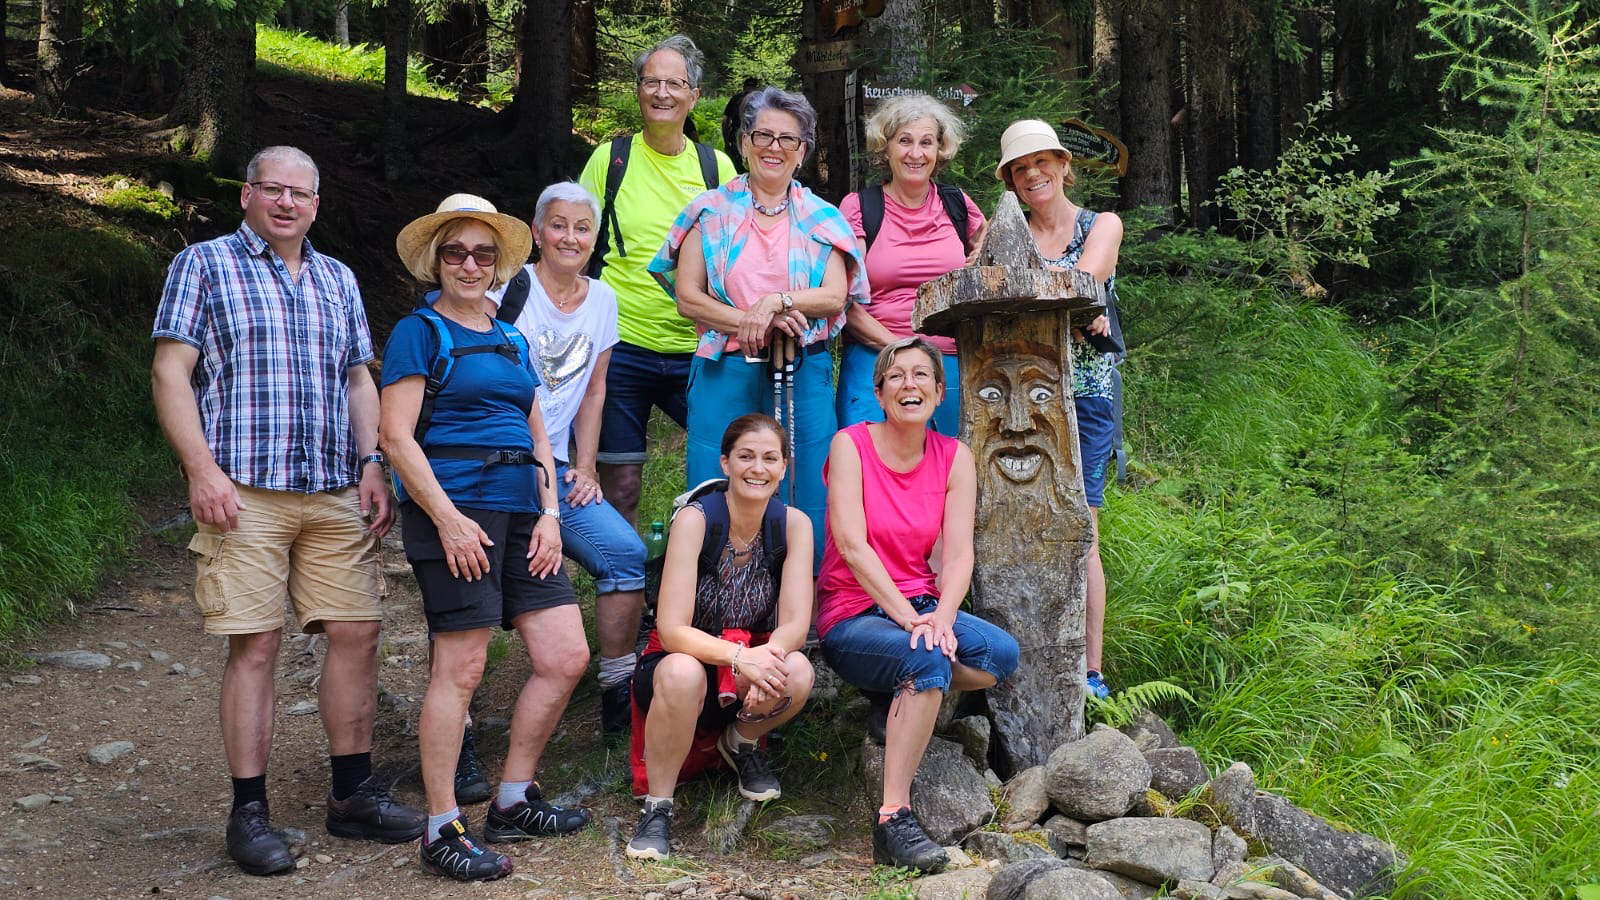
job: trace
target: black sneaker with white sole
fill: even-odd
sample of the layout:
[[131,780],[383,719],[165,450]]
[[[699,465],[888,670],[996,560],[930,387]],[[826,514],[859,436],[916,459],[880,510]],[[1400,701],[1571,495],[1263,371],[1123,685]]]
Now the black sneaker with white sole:
[[524,800],[505,810],[500,809],[497,803],[491,803],[485,823],[485,839],[492,843],[522,841],[542,837],[569,834],[587,825],[591,814],[584,808],[567,808],[550,804],[543,799],[539,785],[535,782],[527,788]]
[[627,856],[634,859],[663,861],[670,856],[669,834],[673,805],[671,800],[666,800],[644,808],[634,834],[626,848]]
[[734,769],[738,777],[740,793],[746,798],[755,801],[766,801],[776,799],[781,795],[781,786],[759,746],[755,744],[743,745],[736,750],[730,744],[726,730],[717,738],[717,749],[728,765]]
[[631,728],[632,718],[631,681],[626,680],[603,690],[601,697],[601,727],[603,740],[609,744],[619,745],[625,742]]
[[948,862],[948,853],[927,835],[920,823],[908,807],[902,807],[887,820],[874,825],[872,831],[874,864],[916,869],[926,873],[936,872]]
[[514,864],[510,857],[479,845],[468,832],[462,819],[457,818],[441,828],[439,836],[432,843],[424,843],[420,850],[420,863],[425,871],[460,881],[483,881],[499,879],[513,872]]

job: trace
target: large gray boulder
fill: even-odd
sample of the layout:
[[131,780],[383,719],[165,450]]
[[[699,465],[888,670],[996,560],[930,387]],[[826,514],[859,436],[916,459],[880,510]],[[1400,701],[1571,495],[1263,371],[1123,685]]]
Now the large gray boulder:
[[[989,822],[996,812],[984,776],[965,755],[961,745],[935,736],[930,742],[911,785],[912,808],[929,836],[940,845],[956,844],[967,834]],[[865,739],[862,750],[862,772],[870,783],[881,785],[883,772],[883,748]]]
[[1210,777],[1209,772],[1193,748],[1185,746],[1162,748],[1145,751],[1144,756],[1151,769],[1151,787],[1169,799],[1178,800],[1205,784]]
[[970,759],[981,769],[987,769],[992,728],[987,718],[979,715],[972,715],[952,720],[949,727],[949,736],[961,744]]
[[1201,823],[1179,819],[1123,818],[1089,825],[1085,862],[1089,867],[1116,872],[1152,884],[1186,879],[1208,881],[1213,876],[1211,831]]
[[1136,716],[1130,724],[1122,727],[1120,731],[1130,737],[1143,753],[1153,749],[1170,748],[1180,746],[1181,742],[1171,727],[1156,714],[1148,710],[1144,710]]
[[1223,825],[1216,830],[1213,837],[1212,861],[1214,869],[1220,872],[1233,863],[1241,863],[1246,859],[1248,852],[1247,842],[1233,831],[1229,826]]
[[1026,889],[1029,883],[1045,873],[1056,869],[1069,868],[1081,868],[1081,864],[1076,864],[1060,859],[1030,859],[1005,866],[996,872],[988,887],[986,900],[1024,900]]
[[1212,778],[1202,799],[1215,811],[1222,823],[1228,825],[1241,834],[1249,835],[1255,833],[1255,807],[1256,785],[1253,771],[1245,762],[1235,762],[1225,770]]
[[1392,846],[1367,834],[1338,830],[1321,818],[1300,809],[1286,799],[1267,792],[1257,792],[1253,805],[1254,828],[1252,833],[1275,853],[1303,869],[1324,886],[1346,897],[1358,898],[1392,893],[1395,888],[1394,872],[1405,865]]
[[1046,831],[1052,834],[1059,843],[1064,846],[1082,849],[1087,843],[1087,825],[1074,819],[1059,814],[1052,816],[1045,821],[1043,826]]
[[1100,875],[1091,871],[1068,868],[1055,868],[1040,875],[1029,882],[1023,892],[1023,900],[1123,900],[1122,895]]
[[1063,744],[1052,753],[1045,765],[1045,790],[1056,809],[1075,819],[1092,822],[1117,818],[1127,813],[1150,786],[1151,768],[1130,738],[1115,730],[1098,728],[1083,739]]
[[1056,858],[1057,854],[1046,848],[1044,844],[1026,840],[1018,840],[1008,833],[980,830],[968,835],[962,846],[966,850],[987,859],[1008,863],[1037,858]]
[[915,883],[915,897],[919,900],[980,900],[985,897],[993,874],[985,867],[971,867],[922,878]]
[[1043,766],[1033,766],[1018,773],[1004,785],[1005,814],[1001,824],[1009,831],[1019,831],[1033,828],[1050,808],[1050,800],[1045,787],[1045,771]]

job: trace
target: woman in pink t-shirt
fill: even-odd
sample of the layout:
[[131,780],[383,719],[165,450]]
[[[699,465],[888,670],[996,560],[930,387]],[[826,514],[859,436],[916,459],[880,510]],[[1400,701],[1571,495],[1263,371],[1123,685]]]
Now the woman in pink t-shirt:
[[[852,305],[847,311],[836,406],[840,426],[885,420],[875,396],[872,375],[878,351],[891,342],[912,335],[911,316],[919,285],[963,266],[987,226],[980,210],[962,190],[934,183],[934,174],[959,151],[964,129],[958,116],[927,95],[915,94],[893,99],[879,107],[865,124],[869,155],[889,174],[886,182],[846,196],[839,208],[853,230],[865,260],[871,291],[871,305]],[[944,435],[956,436],[959,423],[959,392],[951,390],[932,416],[933,426]],[[939,351],[946,384],[960,384],[954,339],[930,335],[926,340]]]
[[[910,809],[910,785],[928,744],[945,690],[979,690],[995,685],[1018,667],[1019,647],[1006,631],[960,610],[973,573],[976,475],[972,452],[960,442],[928,428],[929,418],[945,393],[940,351],[916,335],[890,343],[877,356],[872,383],[886,420],[849,426],[834,436],[824,477],[828,489],[825,549],[818,584],[818,630],[826,661],[843,679],[861,689],[895,694],[886,727],[882,804],[873,827],[874,862],[934,872],[946,862],[945,851],[928,836]],[[937,544],[942,547],[938,576],[929,561]]]

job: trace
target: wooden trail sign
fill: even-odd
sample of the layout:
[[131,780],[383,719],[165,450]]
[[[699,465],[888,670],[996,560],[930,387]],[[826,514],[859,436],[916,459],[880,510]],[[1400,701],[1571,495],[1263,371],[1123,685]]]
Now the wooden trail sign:
[[1021,663],[1016,674],[987,694],[1001,755],[1012,773],[1042,763],[1057,746],[1084,735],[1086,559],[1094,528],[1085,499],[1072,392],[1071,328],[1105,311],[1104,286],[1086,272],[1046,269],[1014,193],[1005,192],[980,246],[974,264],[922,285],[912,319],[913,329],[957,337],[962,396],[960,434],[975,456],[978,486],[972,601],[978,614],[1011,632],[1021,646]]
[[1129,164],[1127,147],[1116,137],[1103,129],[1094,128],[1078,119],[1069,119],[1056,126],[1057,133],[1066,149],[1072,154],[1074,164],[1082,167],[1115,169],[1119,176],[1126,176]]

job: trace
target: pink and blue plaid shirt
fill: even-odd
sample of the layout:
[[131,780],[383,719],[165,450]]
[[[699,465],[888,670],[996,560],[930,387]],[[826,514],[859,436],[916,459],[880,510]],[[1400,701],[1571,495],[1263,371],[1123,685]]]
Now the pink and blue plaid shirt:
[[[740,175],[718,188],[704,192],[677,216],[660,251],[647,268],[675,300],[675,275],[679,250],[692,227],[700,227],[710,295],[731,306],[723,281],[747,242],[742,225],[754,215],[747,175]],[[791,235],[788,265],[789,287],[797,289],[821,285],[831,253],[836,249],[846,254],[850,281],[846,303],[870,303],[870,289],[854,232],[837,208],[794,181],[789,190]],[[805,346],[837,336],[844,327],[845,311],[834,317],[810,319],[801,343]],[[701,330],[696,356],[719,360],[730,336],[712,329]]]
[[203,429],[215,461],[231,479],[251,487],[306,493],[336,490],[359,482],[357,456],[349,413],[347,368],[372,360],[374,353],[360,293],[351,269],[304,243],[299,281],[292,279],[283,261],[245,224],[235,233],[187,247],[173,259],[154,324],[152,338],[177,340],[201,351],[192,380]]

